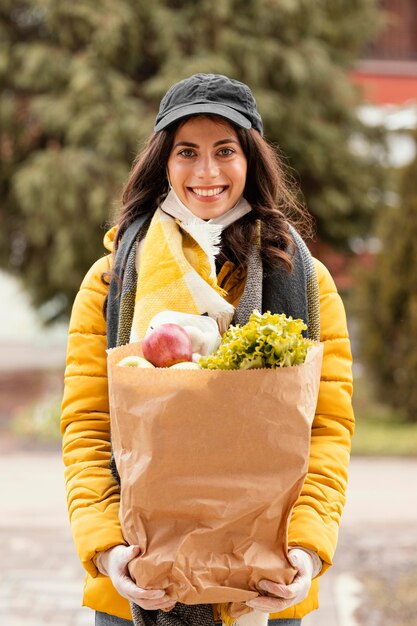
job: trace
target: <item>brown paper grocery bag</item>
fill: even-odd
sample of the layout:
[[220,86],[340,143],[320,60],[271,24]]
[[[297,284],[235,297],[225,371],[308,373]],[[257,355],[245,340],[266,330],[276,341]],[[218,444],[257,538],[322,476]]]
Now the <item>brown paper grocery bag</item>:
[[295,571],[287,560],[287,525],[292,508],[300,492],[308,467],[310,432],[318,395],[323,345],[317,344],[310,349],[305,364],[293,367],[243,371],[152,369],[126,368],[117,365],[121,358],[131,354],[141,354],[140,343],[109,350],[108,363],[112,442],[116,463],[121,479],[121,499],[120,518],[125,538],[129,544],[138,544],[143,551],[130,565],[131,576],[141,588],[165,589],[173,599],[187,604],[241,602],[255,596],[258,583],[263,578],[288,584],[293,578]]

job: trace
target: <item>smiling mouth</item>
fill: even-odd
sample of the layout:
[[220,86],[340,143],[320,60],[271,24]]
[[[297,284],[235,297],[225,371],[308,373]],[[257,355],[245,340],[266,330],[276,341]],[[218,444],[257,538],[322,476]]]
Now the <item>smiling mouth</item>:
[[222,193],[227,189],[227,186],[217,186],[219,187],[207,188],[194,188],[190,187],[189,190],[195,195],[201,198],[206,198],[211,197],[218,196]]

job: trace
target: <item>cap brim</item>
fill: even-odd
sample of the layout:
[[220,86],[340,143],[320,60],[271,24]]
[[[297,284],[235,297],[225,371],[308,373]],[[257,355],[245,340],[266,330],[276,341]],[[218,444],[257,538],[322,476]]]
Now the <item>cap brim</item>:
[[209,114],[218,115],[228,120],[233,122],[239,126],[248,129],[252,128],[251,122],[243,115],[234,109],[225,105],[213,103],[197,103],[195,104],[185,105],[177,108],[166,115],[155,124],[154,128],[154,132],[159,132],[171,124],[187,116],[199,114]]

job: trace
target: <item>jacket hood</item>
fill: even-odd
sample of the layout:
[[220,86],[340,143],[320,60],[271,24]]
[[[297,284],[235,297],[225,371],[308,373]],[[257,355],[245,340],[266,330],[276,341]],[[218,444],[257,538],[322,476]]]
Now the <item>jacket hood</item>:
[[104,246],[108,251],[112,252],[113,251],[114,243],[118,227],[118,225],[116,225],[106,232],[103,241]]

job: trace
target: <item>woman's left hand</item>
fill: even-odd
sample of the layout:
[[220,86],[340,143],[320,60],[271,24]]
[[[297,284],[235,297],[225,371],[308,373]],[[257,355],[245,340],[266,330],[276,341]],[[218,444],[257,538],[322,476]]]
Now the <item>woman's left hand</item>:
[[288,558],[290,562],[298,571],[292,583],[288,585],[278,584],[268,580],[260,580],[259,587],[270,594],[269,596],[259,596],[245,603],[252,608],[263,612],[272,613],[279,612],[289,607],[302,601],[307,597],[311,584],[314,566],[313,561],[309,554],[303,550],[295,548],[289,551]]

